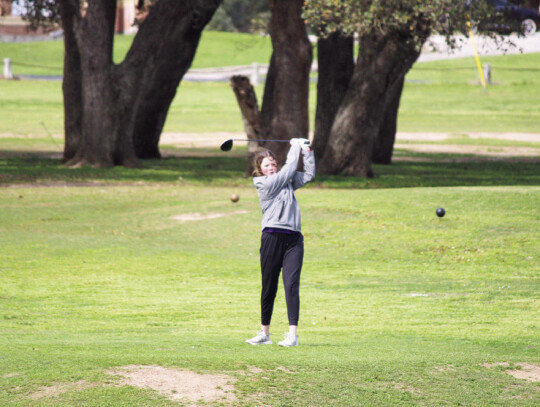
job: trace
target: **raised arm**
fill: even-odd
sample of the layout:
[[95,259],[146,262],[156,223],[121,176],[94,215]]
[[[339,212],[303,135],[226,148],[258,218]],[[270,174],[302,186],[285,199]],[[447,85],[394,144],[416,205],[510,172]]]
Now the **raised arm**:
[[313,150],[309,149],[302,149],[302,153],[304,166],[304,172],[297,171],[293,180],[292,185],[295,190],[303,186],[315,178],[315,161],[314,154]]
[[301,149],[300,145],[291,145],[289,152],[288,151],[286,162],[280,171],[270,176],[260,177],[256,178],[255,183],[258,190],[263,190],[268,197],[272,197],[278,193],[285,185],[295,178],[297,168]]

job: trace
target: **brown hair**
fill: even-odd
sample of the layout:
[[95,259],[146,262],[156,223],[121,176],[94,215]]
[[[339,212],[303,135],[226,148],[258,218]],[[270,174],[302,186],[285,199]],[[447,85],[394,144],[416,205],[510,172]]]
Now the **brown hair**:
[[255,155],[253,161],[253,166],[254,170],[252,174],[253,177],[263,176],[263,174],[261,168],[262,161],[266,158],[271,158],[275,160],[277,162],[276,156],[269,150],[262,150]]

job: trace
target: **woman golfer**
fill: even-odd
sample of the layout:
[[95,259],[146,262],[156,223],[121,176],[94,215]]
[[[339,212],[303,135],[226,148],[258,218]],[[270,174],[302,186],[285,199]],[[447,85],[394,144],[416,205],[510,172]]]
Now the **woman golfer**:
[[[254,183],[258,191],[262,214],[262,232],[260,254],[262,281],[261,304],[261,329],[256,336],[245,341],[251,345],[271,344],[269,329],[281,270],[282,268],[289,324],[289,331],[284,340],[278,343],[282,346],[297,346],[297,328],[299,316],[299,288],[304,249],[299,206],[295,196],[294,191],[313,179],[315,175],[315,163],[314,154],[307,139],[292,138],[290,142],[291,146],[284,165],[278,173],[276,158],[272,152],[264,150],[255,157]],[[302,153],[305,172],[297,171],[300,153]]]

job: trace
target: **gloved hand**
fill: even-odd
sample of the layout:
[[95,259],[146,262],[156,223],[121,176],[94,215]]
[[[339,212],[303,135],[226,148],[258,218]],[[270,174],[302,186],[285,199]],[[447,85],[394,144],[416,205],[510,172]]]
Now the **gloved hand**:
[[290,141],[290,145],[292,146],[296,145],[300,145],[299,138],[291,138]]
[[304,138],[293,138],[290,140],[290,144],[293,145],[298,145],[300,146],[305,150],[310,148],[310,143],[308,139]]
[[305,138],[299,138],[299,143],[302,149],[303,150],[307,151],[311,150],[311,148],[309,140]]

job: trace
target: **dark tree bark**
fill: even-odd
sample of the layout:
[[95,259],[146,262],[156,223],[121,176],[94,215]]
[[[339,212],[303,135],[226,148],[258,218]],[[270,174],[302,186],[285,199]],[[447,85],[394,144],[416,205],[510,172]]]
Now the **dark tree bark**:
[[331,129],[333,123],[338,109],[342,102],[348,88],[354,69],[353,38],[344,36],[339,33],[333,33],[327,38],[322,38],[318,40],[318,72],[317,95],[315,125],[313,143],[314,152],[317,160],[321,159],[326,148]]
[[[150,50],[149,46],[156,49],[154,61],[147,61],[145,69],[138,76],[139,85],[141,89],[134,126],[133,135],[137,156],[141,158],[160,158],[158,143],[170,105],[175,96],[179,83],[191,65],[193,60],[204,28],[211,19],[222,0],[201,0],[194,2],[166,2],[162,0],[154,5],[151,12],[141,27],[142,34],[138,41],[133,47],[133,52],[126,57],[127,63],[133,67],[145,63],[146,55]],[[167,33],[163,34],[163,25],[167,26]]]
[[[309,76],[312,59],[312,47],[308,38],[305,25],[301,16],[303,0],[269,0],[269,6],[271,13],[269,28],[272,41],[273,51],[263,102],[263,123],[269,123],[268,134],[269,139],[288,140],[292,138],[307,138],[309,131],[308,102],[309,90]],[[282,163],[285,159],[289,146],[285,143],[274,143],[268,142],[265,146],[273,151]],[[271,111],[271,118],[267,113]]]
[[265,82],[262,106],[261,108],[262,122],[263,126],[266,130],[267,134],[271,127],[273,115],[274,115],[274,93],[276,78],[276,66],[275,62],[274,53],[272,53],[269,65]]
[[[231,78],[231,86],[236,97],[241,112],[245,130],[249,140],[255,140],[267,139],[266,129],[262,120],[262,115],[259,109],[255,91],[248,78],[245,76],[238,75]],[[260,143],[250,142],[248,148],[247,160],[248,164],[245,176],[249,176],[253,171],[253,160],[254,156],[260,148]]]
[[380,33],[374,33],[359,37],[359,53],[353,75],[347,92],[337,112],[323,157],[318,164],[319,172],[327,174],[337,174],[370,177],[374,176],[371,166],[373,150],[385,113],[387,92],[402,78],[419,56],[419,48],[406,33],[390,32],[384,35]]
[[[83,17],[78,8],[78,0],[62,0],[62,16],[66,40],[66,50],[73,54],[65,57],[70,61],[64,85],[65,104],[72,102],[66,109],[66,148],[64,159],[68,161],[68,165],[78,166],[87,164],[100,167],[114,165],[139,166],[138,158],[150,158],[159,157],[158,142],[169,107],[181,79],[191,64],[203,29],[222,0],[192,0],[188,1],[160,0],[155,3],[135,38],[123,64],[113,65],[112,50],[116,1],[98,0],[89,3],[86,13]],[[76,54],[81,58],[77,62]]]
[[75,37],[79,52],[81,65],[81,102],[83,114],[82,127],[82,139],[76,154],[68,163],[70,165],[79,166],[88,164],[99,167],[113,166],[113,158],[116,128],[114,119],[116,107],[112,73],[112,50],[116,9],[116,3],[108,0],[97,0],[89,3],[85,17],[74,20],[74,27]]
[[78,149],[82,139],[82,86],[81,81],[82,77],[80,57],[78,48],[75,37],[74,26],[74,22],[80,12],[77,3],[63,1],[61,4],[60,10],[64,24],[64,42],[65,52],[64,57],[63,80],[62,86],[64,102],[64,113],[65,141],[63,157],[64,162],[71,160],[75,155]]
[[255,91],[249,80],[246,76],[237,75],[231,78],[231,86],[236,97],[240,108],[244,124],[244,126],[248,139],[266,139],[266,132],[262,122],[262,115],[259,109]]
[[[269,0],[271,15],[269,29],[272,40],[273,50],[266,79],[262,105],[260,113],[256,104],[256,95],[247,77],[236,77],[230,80],[239,104],[248,138],[257,138],[281,140],[289,140],[293,138],[307,138],[309,131],[308,108],[309,80],[312,58],[312,49],[301,14],[303,1],[299,0]],[[271,149],[277,157],[279,165],[284,163],[289,147],[288,143],[274,142],[264,142],[262,143],[250,143],[248,154],[248,162],[247,175],[252,174],[252,155],[261,148]]]
[[397,129],[397,121],[400,102],[404,84],[404,77],[402,77],[388,90],[385,111],[376,141],[373,149],[372,162],[376,164],[391,164]]

